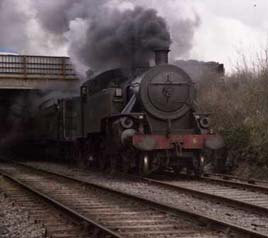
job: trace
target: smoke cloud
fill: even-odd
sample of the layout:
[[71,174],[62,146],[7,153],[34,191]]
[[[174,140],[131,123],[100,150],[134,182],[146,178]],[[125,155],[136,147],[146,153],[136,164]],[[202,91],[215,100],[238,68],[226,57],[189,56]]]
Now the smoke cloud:
[[195,16],[190,18],[183,15],[183,4],[179,5],[172,0],[165,1],[165,3],[154,0],[150,1],[136,0],[59,0],[55,1],[35,0],[27,0],[23,1],[17,0],[1,0],[0,5],[0,20],[1,27],[0,48],[11,48],[23,53],[45,53],[53,55],[60,52],[67,54],[72,58],[78,72],[83,76],[88,69],[96,71],[100,71],[115,67],[126,67],[130,66],[134,50],[137,61],[148,61],[152,55],[152,50],[156,48],[167,47],[172,47],[172,54],[173,58],[188,55],[192,47],[193,38],[195,31],[199,24],[199,18]]
[[0,40],[0,48],[11,49],[15,51],[19,51],[19,50],[28,48],[28,42],[29,42],[27,33],[26,28],[27,30],[27,25],[30,19],[30,15],[26,14],[25,8],[21,7],[16,0],[0,0],[0,33],[1,31]]
[[183,58],[185,59],[190,57],[191,51],[194,45],[194,40],[195,34],[201,24],[201,20],[198,14],[193,6],[189,1],[185,0],[178,1],[176,0],[158,1],[160,0],[146,0],[148,1],[140,0],[128,0],[134,4],[140,5],[146,8],[152,8],[156,9],[159,15],[163,17],[166,21],[169,28],[172,40],[171,51],[171,57],[173,60],[179,58]]
[[[47,30],[52,33],[56,34],[61,35],[68,31],[69,31],[70,25],[71,22],[76,19],[90,19],[99,16],[102,12],[102,10],[106,4],[110,0],[62,0],[52,1],[36,0],[32,0],[32,5],[37,11],[36,16],[42,26]],[[100,16],[101,18],[106,16]]]
[[[98,18],[92,19],[86,32],[86,41],[77,48],[75,43],[70,46],[70,54],[78,57],[82,63],[88,65],[94,70],[98,70],[103,68],[103,65],[110,67],[121,66],[130,66],[134,51],[137,60],[145,62],[149,60],[152,51],[156,48],[169,47],[171,43],[171,38],[166,24],[163,18],[157,16],[156,10],[146,10],[140,7],[137,7],[133,10],[127,10],[123,12],[116,10],[107,13],[105,18],[102,17],[102,21]],[[73,42],[72,37],[70,42]]]
[[[68,0],[50,1],[36,0],[33,5],[37,12],[37,18],[43,28],[51,34],[63,36],[67,40],[68,48],[68,52],[80,73],[90,69],[97,71],[101,71],[110,68],[121,66],[127,67],[130,66],[134,50],[137,61],[148,61],[152,55],[153,48],[170,47],[172,42],[173,57],[176,57],[188,54],[191,48],[195,29],[199,24],[199,18],[190,19],[176,18],[169,18],[170,9],[174,8],[174,1],[170,0],[165,3],[166,7],[162,4],[158,2],[153,2],[151,6],[144,1],[126,0]],[[153,9],[158,6],[160,9]],[[175,13],[180,15],[180,12]]]
[[140,6],[135,6],[131,9],[120,9],[112,6],[111,1],[103,0],[93,1],[79,0],[73,1],[69,0],[61,1],[55,3],[38,0],[34,5],[37,10],[37,15],[42,26],[48,31],[53,34],[65,35],[69,43],[69,53],[80,69],[82,65],[95,71],[99,71],[118,66],[130,66],[134,51],[139,61],[148,61],[154,48],[170,47],[171,42],[171,38],[168,27],[164,19],[157,14],[156,10],[152,9],[146,9]]

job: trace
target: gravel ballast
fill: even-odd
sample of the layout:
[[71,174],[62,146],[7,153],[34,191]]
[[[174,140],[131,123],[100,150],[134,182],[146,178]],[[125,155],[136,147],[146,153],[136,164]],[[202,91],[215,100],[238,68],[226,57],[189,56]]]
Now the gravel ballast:
[[139,196],[157,202],[193,212],[220,220],[250,229],[264,234],[268,234],[268,216],[256,213],[246,209],[240,209],[227,204],[218,203],[202,198],[188,194],[157,186],[133,179],[129,180],[123,179],[118,176],[105,175],[101,173],[72,168],[70,166],[59,164],[43,162],[31,162],[30,165],[67,175],[86,181],[107,187],[116,190]]
[[[0,238],[38,238],[45,237],[45,230],[42,225],[34,222],[33,220],[29,219],[28,213],[22,209],[14,203],[11,198],[7,197],[5,193],[2,192],[0,186]],[[1,185],[1,179],[0,182]]]

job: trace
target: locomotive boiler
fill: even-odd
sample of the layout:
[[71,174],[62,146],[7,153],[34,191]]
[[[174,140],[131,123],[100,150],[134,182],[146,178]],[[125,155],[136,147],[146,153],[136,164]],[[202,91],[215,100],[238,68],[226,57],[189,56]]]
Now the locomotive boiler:
[[147,65],[142,67],[136,67],[130,72],[123,69],[116,69],[105,72],[89,80],[81,86],[81,106],[79,110],[81,129],[81,135],[79,139],[79,154],[82,159],[98,165],[102,169],[108,169],[112,171],[121,170],[125,172],[136,171],[141,174],[146,175],[162,170],[172,170],[177,173],[184,169],[189,173],[199,176],[202,174],[204,149],[214,144],[222,144],[220,137],[210,133],[208,114],[204,114],[197,111],[195,101],[196,97],[195,86],[188,74],[178,67],[168,63],[168,49],[160,49],[155,51],[155,66],[151,67]]

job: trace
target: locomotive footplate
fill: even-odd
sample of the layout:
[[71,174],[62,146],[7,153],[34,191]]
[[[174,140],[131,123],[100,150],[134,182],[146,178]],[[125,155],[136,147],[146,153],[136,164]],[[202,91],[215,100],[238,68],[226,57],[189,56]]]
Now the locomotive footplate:
[[167,137],[168,136],[160,135],[134,135],[132,139],[133,146],[137,149],[144,151],[163,150],[177,149],[178,144],[181,149],[191,150],[189,149],[194,149],[198,150],[203,149],[206,145],[206,140],[211,139],[216,136],[214,135],[198,135],[192,134],[194,135],[171,135]]

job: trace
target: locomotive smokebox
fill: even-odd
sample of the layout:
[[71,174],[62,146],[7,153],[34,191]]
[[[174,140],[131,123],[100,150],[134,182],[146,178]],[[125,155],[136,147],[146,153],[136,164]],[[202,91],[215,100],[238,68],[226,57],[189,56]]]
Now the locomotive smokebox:
[[158,65],[168,64],[169,61],[168,56],[170,51],[169,48],[159,48],[161,49],[156,49],[155,52],[155,64]]

